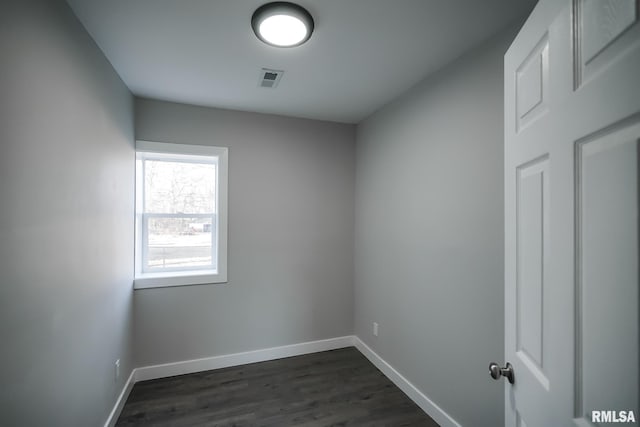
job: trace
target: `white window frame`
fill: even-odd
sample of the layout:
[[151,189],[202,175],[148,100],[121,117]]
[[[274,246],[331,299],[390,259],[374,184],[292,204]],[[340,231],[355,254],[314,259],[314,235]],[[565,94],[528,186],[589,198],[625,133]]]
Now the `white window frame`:
[[[134,289],[180,286],[206,284],[227,283],[227,241],[228,237],[227,216],[228,188],[228,148],[202,145],[193,145],[145,141],[136,141],[136,172],[135,239],[135,264]],[[138,157],[148,154],[169,159],[173,156],[178,160],[182,161],[187,160],[191,157],[195,160],[204,156],[217,165],[216,170],[216,208],[215,212],[217,243],[217,258],[216,269],[201,268],[175,269],[159,272],[144,272],[143,267],[147,254],[144,243],[147,239],[144,224],[150,217],[211,217],[211,214],[155,214],[143,212],[143,180],[142,171],[138,170]]]

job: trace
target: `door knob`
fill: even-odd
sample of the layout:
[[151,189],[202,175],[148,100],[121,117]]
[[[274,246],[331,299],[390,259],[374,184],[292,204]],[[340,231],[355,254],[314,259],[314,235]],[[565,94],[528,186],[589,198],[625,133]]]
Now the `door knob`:
[[498,364],[492,362],[489,366],[490,375],[493,379],[498,380],[502,376],[508,379],[511,384],[514,384],[515,378],[513,367],[510,363],[506,363],[506,365],[504,368],[500,368]]

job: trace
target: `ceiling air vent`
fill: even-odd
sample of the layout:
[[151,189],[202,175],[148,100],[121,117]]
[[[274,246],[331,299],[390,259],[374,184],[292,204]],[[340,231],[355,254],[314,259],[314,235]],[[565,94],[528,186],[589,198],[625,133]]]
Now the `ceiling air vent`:
[[284,71],[280,70],[275,70],[264,68],[262,68],[260,73],[259,84],[260,87],[269,88],[275,88],[279,83]]

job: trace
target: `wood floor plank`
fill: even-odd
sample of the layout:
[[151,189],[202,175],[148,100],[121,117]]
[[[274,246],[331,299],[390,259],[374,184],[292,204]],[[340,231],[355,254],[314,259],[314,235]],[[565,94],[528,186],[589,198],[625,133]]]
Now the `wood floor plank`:
[[404,426],[437,427],[436,423],[375,367],[354,347],[173,377],[136,383],[115,426],[187,427],[192,426],[241,427],[286,427],[290,426],[311,427],[341,426],[350,427],[399,427]]

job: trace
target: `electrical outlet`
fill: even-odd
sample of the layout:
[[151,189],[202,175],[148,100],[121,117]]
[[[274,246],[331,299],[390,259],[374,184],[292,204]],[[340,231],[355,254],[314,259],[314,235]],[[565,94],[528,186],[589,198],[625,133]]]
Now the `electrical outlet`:
[[378,335],[379,330],[379,326],[377,322],[373,322],[373,335],[377,337]]
[[120,376],[120,359],[117,359],[115,362],[115,378],[116,382],[119,378]]

